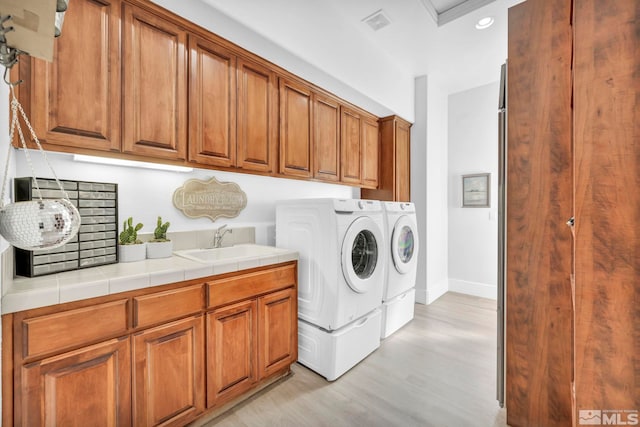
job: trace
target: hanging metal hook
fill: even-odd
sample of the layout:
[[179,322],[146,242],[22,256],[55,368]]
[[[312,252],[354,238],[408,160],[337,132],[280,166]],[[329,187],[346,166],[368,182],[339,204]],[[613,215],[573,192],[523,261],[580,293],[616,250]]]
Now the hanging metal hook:
[[[17,80],[16,82],[12,82],[8,80],[8,73],[10,69],[10,65],[9,67],[5,68],[4,75],[4,79],[5,83],[11,87],[14,87],[22,83],[24,81],[21,79]],[[16,63],[18,62],[16,59],[15,61],[11,66]]]

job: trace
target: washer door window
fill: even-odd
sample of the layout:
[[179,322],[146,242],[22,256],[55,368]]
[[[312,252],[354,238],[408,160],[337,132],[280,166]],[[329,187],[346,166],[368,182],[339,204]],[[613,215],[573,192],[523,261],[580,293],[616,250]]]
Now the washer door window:
[[407,216],[402,216],[397,221],[393,229],[393,233],[391,239],[391,249],[394,266],[398,272],[404,274],[412,270],[417,262],[417,251],[418,247],[417,234],[414,222]]
[[377,224],[369,217],[359,217],[351,224],[346,233],[342,246],[342,267],[345,278],[350,288],[356,292],[363,293],[367,292],[372,285],[374,285],[378,275],[376,274],[380,256],[381,255],[379,246],[382,239],[380,230]]

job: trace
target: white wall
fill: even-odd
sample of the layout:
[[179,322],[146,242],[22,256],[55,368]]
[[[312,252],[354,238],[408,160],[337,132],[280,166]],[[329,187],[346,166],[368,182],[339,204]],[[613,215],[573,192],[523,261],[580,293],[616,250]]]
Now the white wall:
[[421,249],[416,288],[416,301],[427,304],[433,302],[448,290],[447,212],[447,95],[442,75],[433,74],[418,77],[415,84],[416,88],[415,102],[416,120],[411,132],[411,199],[416,205]]
[[[499,81],[449,96],[449,145],[448,165],[449,187],[448,214],[448,240],[449,290],[495,299],[497,294],[497,216],[498,130],[497,109]],[[489,208],[462,208],[462,193],[461,174],[491,173],[491,199]]]
[[[359,198],[359,188],[338,185],[202,169],[195,169],[189,173],[185,173],[76,162],[67,154],[48,152],[47,156],[59,179],[95,181],[114,183],[118,183],[118,209],[119,225],[131,215],[135,222],[141,222],[145,225],[141,232],[153,232],[158,214],[165,220],[171,222],[170,231],[185,231],[216,228],[222,224],[228,224],[232,227],[247,226],[256,226],[256,243],[275,245],[275,200],[320,197]],[[247,195],[247,207],[235,218],[218,218],[215,223],[207,218],[192,219],[185,216],[172,205],[172,193],[188,179],[208,179],[213,176],[220,181],[236,182]],[[37,151],[30,150],[37,176],[47,178],[53,177],[46,163]],[[16,157],[16,176],[32,176],[23,151],[18,151]]]

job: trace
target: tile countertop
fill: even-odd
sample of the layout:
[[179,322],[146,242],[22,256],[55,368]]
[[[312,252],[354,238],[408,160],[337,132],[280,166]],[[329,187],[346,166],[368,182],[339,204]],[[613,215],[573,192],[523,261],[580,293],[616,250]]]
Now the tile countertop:
[[169,258],[149,259],[137,262],[113,264],[37,277],[33,278],[17,277],[7,287],[7,292],[2,296],[1,307],[3,314],[107,295],[205,277],[290,261],[298,260],[298,252],[290,250],[261,246],[261,248],[271,248],[270,253],[240,258],[232,258],[208,262],[192,260],[175,255]]

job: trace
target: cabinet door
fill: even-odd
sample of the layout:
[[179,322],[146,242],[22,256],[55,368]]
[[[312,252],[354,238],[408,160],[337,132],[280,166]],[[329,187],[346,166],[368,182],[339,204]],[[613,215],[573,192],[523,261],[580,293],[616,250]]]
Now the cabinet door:
[[410,202],[410,125],[402,121],[396,121],[395,146],[395,178],[394,182],[395,188],[395,195],[394,199],[397,201]]
[[259,361],[259,379],[264,378],[288,366],[297,360],[297,297],[294,287],[263,296],[258,300],[259,320],[259,328],[258,339],[259,349],[258,353]]
[[237,63],[237,91],[238,95],[237,116],[237,167],[248,170],[271,172],[275,169],[277,136],[277,93],[276,78],[273,72],[266,67],[239,57]]
[[48,62],[37,59],[32,59],[32,76],[30,86],[32,117],[34,128],[39,138],[48,145],[63,146],[109,151],[120,151],[120,71],[119,48],[120,0],[78,0],[66,11],[63,36],[54,41],[54,62]]
[[302,177],[311,177],[313,160],[312,139],[312,93],[309,88],[286,81],[280,80],[280,174]]
[[123,148],[125,152],[146,156],[176,160],[185,159],[187,135],[187,80],[186,71],[187,65],[186,44],[187,34],[183,29],[153,14],[125,3],[124,10],[123,37],[123,91],[124,95],[123,136]]
[[174,322],[141,332],[133,337],[133,347],[134,367],[133,371],[134,393],[134,426],[176,425],[183,425],[192,420],[204,410],[204,340],[202,315]]
[[128,337],[118,340],[112,340],[22,366],[21,409],[17,410],[15,424],[25,426],[131,426],[131,390],[130,347]]
[[189,42],[190,60],[189,83],[190,90],[189,97],[189,160],[199,163],[227,167],[235,167],[236,159],[236,57],[230,51],[213,43],[190,35]]
[[314,138],[313,142],[314,148],[314,178],[332,182],[338,181],[340,177],[340,113],[338,100],[328,97],[316,95],[314,99]]
[[360,113],[342,106],[341,111],[341,182],[349,184],[361,184],[361,134],[362,130]]
[[378,163],[379,157],[379,142],[378,125],[377,121],[371,118],[362,118],[361,148],[362,174],[362,179],[361,183],[363,187],[374,188],[378,187],[378,179],[379,167]]
[[220,404],[241,394],[250,388],[257,381],[256,352],[257,320],[256,311],[256,301],[254,299],[223,307],[207,315],[207,407]]

